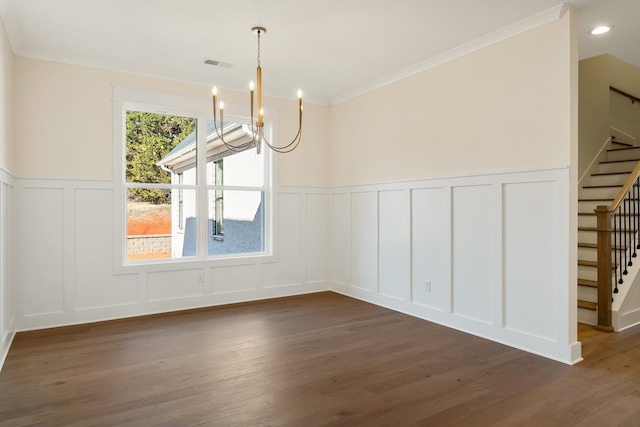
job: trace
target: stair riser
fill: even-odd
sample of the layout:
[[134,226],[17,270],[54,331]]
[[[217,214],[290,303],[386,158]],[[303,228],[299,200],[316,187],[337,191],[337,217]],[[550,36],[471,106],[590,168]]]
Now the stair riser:
[[[578,265],[578,279],[586,280],[597,281],[597,270],[595,267],[591,267]],[[611,284],[613,285],[616,279],[620,280],[620,271],[616,271],[615,278],[613,272],[612,273]],[[628,274],[626,275],[622,274],[623,284],[618,285],[626,285],[630,283],[630,278]],[[578,288],[582,288],[584,286],[578,285]]]
[[637,147],[629,149],[620,149],[608,150],[606,156],[608,161],[631,160],[639,161],[637,160],[640,159],[640,147]]
[[578,278],[582,279],[591,280],[597,280],[597,268],[588,266],[584,266],[578,265]]
[[605,187],[603,188],[586,188],[582,189],[582,194],[580,198],[589,199],[615,199],[622,188],[618,187],[612,187],[614,188]]
[[[595,267],[580,265],[578,265],[578,278],[580,279],[596,281],[598,280],[597,273],[597,268]],[[612,277],[611,282],[613,285],[613,269],[612,272]],[[622,277],[626,280],[627,276]]]
[[[589,243],[593,244],[597,243],[597,232],[593,231],[585,231],[579,230],[578,233],[578,242],[585,243]],[[611,240],[611,244],[613,245],[615,243],[614,238],[612,235]],[[631,242],[630,237],[628,237],[628,242]],[[620,242],[618,242],[618,245],[620,245]]]
[[635,161],[624,161],[626,162],[607,163],[603,163],[599,164],[598,171],[600,173],[607,173],[626,172],[630,173],[634,168],[637,162]]
[[[597,262],[597,248],[588,248],[578,247],[578,259],[580,260]],[[621,256],[624,252],[618,251],[615,259],[617,260],[622,259]],[[614,251],[612,251],[612,263],[614,259]],[[637,258],[640,263],[640,258],[637,257],[633,259],[634,263]],[[629,253],[627,256],[629,257]]]
[[[591,216],[579,215],[578,218],[578,227],[596,227],[597,220],[595,216]],[[635,230],[635,224],[629,224],[628,222],[624,222],[620,227],[620,224],[616,223],[616,229],[627,230]],[[631,238],[628,235],[627,238]]]
[[592,215],[578,215],[578,226],[581,227],[595,227],[597,224],[597,220],[596,216]]
[[597,303],[597,288],[590,287],[586,286],[578,286],[578,300],[580,300]]
[[593,231],[580,231],[579,229],[578,234],[578,241],[581,242],[586,243],[590,243],[592,244],[597,243],[597,233]]
[[[595,248],[591,248],[579,247],[578,250],[578,260],[593,261],[597,261],[597,249]],[[618,258],[620,255],[621,251],[618,251]],[[614,252],[612,249],[612,257],[614,256]]]
[[597,313],[595,310],[591,310],[578,307],[578,322],[590,325],[597,325]]
[[578,259],[582,260],[593,261],[597,261],[597,249],[595,248],[587,248],[579,247],[578,250]]
[[592,176],[590,181],[590,185],[621,185],[625,184],[630,174],[617,174],[615,175],[606,175]]

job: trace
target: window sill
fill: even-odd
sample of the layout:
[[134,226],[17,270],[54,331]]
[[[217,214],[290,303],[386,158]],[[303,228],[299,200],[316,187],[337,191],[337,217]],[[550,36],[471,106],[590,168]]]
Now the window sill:
[[114,266],[114,275],[121,275],[141,273],[149,273],[167,271],[173,271],[188,270],[208,268],[217,268],[231,266],[257,264],[277,262],[278,258],[274,254],[260,253],[246,254],[247,255],[231,254],[224,256],[218,256],[214,258],[190,258],[151,260],[129,261],[125,261],[119,265]]

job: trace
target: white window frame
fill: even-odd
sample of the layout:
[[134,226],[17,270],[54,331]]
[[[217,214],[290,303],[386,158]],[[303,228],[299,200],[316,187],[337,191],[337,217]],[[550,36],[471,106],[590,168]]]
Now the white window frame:
[[[213,120],[211,99],[114,85],[113,90],[113,210],[114,225],[113,236],[113,266],[114,274],[125,274],[139,272],[170,271],[176,270],[251,264],[277,261],[277,252],[275,223],[277,200],[276,184],[277,180],[277,157],[264,146],[262,152],[265,157],[265,172],[264,183],[261,189],[264,194],[264,222],[263,227],[264,247],[262,252],[209,256],[207,249],[207,190],[221,188],[214,185],[207,185],[206,170],[206,120]],[[194,189],[197,193],[197,225],[198,245],[196,257],[168,258],[145,260],[127,260],[126,211],[127,187],[136,186],[126,182],[125,152],[126,148],[126,111],[140,111],[196,118],[197,122],[197,169],[198,185],[157,184],[142,184],[149,187],[181,189]],[[249,105],[229,103],[225,102],[225,121],[248,124],[251,119],[245,115],[249,110]],[[277,110],[264,110],[265,132],[267,139],[276,142],[277,128]],[[222,187],[225,191],[240,190],[255,190],[256,188]]]

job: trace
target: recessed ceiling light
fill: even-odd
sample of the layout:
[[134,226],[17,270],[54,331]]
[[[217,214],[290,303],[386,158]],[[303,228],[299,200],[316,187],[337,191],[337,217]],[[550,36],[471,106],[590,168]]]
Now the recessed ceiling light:
[[603,25],[595,28],[590,31],[590,34],[595,35],[599,35],[604,34],[610,31],[613,27],[609,25]]

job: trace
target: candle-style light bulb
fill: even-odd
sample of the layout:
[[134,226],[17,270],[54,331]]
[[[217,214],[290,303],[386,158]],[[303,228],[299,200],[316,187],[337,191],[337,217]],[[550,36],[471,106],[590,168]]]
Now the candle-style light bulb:
[[224,102],[221,101],[219,104],[219,109],[222,110],[224,109]]
[[254,82],[255,81],[251,80],[249,86],[250,90],[253,91],[254,89]]
[[214,86],[212,90],[212,94],[213,96],[217,96],[217,87]]
[[297,96],[300,100],[302,97],[302,93],[301,89],[298,89],[297,94]]

